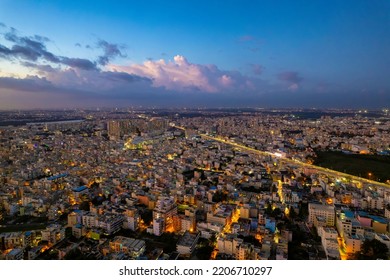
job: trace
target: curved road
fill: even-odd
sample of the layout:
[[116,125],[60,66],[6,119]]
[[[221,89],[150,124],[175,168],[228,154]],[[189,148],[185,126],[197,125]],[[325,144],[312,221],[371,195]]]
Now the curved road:
[[270,156],[284,162],[301,166],[314,169],[324,174],[329,175],[334,175],[342,177],[348,177],[354,180],[365,183],[374,185],[379,186],[390,188],[390,185],[360,177],[345,173],[330,169],[322,167],[287,158],[279,157],[270,152],[262,151],[252,148],[221,138],[217,137],[213,137],[205,134],[200,134],[200,136],[206,139],[218,141],[232,146],[258,154],[265,156]]
[[[306,163],[300,161],[294,160],[287,158],[279,157],[272,153],[266,151],[262,151],[242,145],[219,137],[215,137],[205,134],[198,134],[203,138],[220,142],[257,154],[265,156],[270,156],[284,162],[301,166],[314,169],[323,174],[344,177],[348,177],[354,180],[377,186],[385,187],[390,189],[390,185],[360,177],[345,173],[330,169],[319,166]],[[180,126],[173,125],[171,126],[184,131],[187,128]]]

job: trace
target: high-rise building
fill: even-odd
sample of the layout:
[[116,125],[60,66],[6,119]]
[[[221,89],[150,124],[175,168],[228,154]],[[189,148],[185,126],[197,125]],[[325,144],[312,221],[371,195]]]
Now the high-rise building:
[[177,215],[177,206],[173,199],[171,198],[165,197],[161,197],[156,203],[156,205],[153,211],[153,218],[154,220],[162,218],[163,222],[163,230],[166,231],[173,231],[174,227],[174,221],[173,217]]
[[107,125],[107,129],[108,135],[110,139],[119,139],[121,135],[121,129],[120,121],[116,120],[110,120]]

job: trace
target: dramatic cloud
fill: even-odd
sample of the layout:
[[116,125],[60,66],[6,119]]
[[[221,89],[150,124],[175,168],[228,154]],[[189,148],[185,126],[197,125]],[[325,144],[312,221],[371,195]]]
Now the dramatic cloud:
[[163,87],[168,90],[181,91],[197,91],[211,93],[215,93],[224,91],[247,90],[252,86],[249,79],[236,71],[226,71],[220,70],[216,65],[205,65],[190,63],[184,56],[176,55],[172,61],[166,61],[162,59],[155,61],[148,60],[141,64],[135,64],[128,66],[110,65],[111,69],[125,72],[149,78],[153,81],[153,86],[158,87]]
[[[101,53],[92,59],[62,56],[50,51],[48,47],[51,39],[41,36],[20,36],[16,30],[5,27],[7,32],[0,34],[0,62],[11,65],[10,69],[19,69],[12,73],[5,66],[0,78],[0,91],[2,99],[0,106],[5,109],[8,104],[22,104],[25,108],[33,104],[38,107],[42,104],[59,107],[65,104],[79,106],[123,106],[136,104],[158,106],[285,106],[289,104],[296,105],[303,100],[308,104],[313,93],[320,93],[316,100],[323,100],[324,105],[329,104],[324,101],[330,98],[338,100],[340,93],[346,90],[342,85],[336,88],[334,84],[320,84],[311,80],[305,81],[305,88],[301,87],[303,80],[301,73],[296,71],[287,71],[275,74],[269,81],[262,79],[265,66],[258,64],[249,64],[251,72],[247,77],[238,71],[224,70],[212,64],[197,64],[178,54],[171,59],[149,59],[143,62],[129,65],[117,65],[110,62],[118,58],[125,57],[124,48],[120,45],[101,40],[94,44],[81,46],[90,48]],[[369,104],[371,95],[367,92],[349,90],[350,96],[359,95],[361,100]],[[377,95],[384,103],[390,101],[386,90]],[[246,46],[255,44],[259,40],[249,37],[243,38]],[[292,90],[296,94],[287,94]],[[30,73],[23,77],[23,73]]]
[[303,78],[299,76],[298,72],[290,71],[285,71],[287,72],[282,72],[277,75],[278,79],[282,81],[286,82],[289,84],[288,89],[292,91],[294,91],[298,90],[303,79]]
[[15,43],[11,48],[6,48],[4,45],[0,50],[0,54],[7,55],[11,57],[34,61],[41,58],[50,62],[56,63],[60,62],[59,58],[50,52],[48,52],[46,48],[45,43],[51,41],[46,37],[37,35],[30,37],[26,37],[18,36],[15,29],[11,28],[11,31],[4,34],[4,39],[10,42]]
[[103,40],[99,40],[98,45],[99,48],[103,49],[104,54],[98,58],[98,63],[101,65],[105,65],[109,63],[109,61],[116,57],[126,57],[126,55],[121,52],[120,48],[124,49],[116,44],[109,43]]
[[76,58],[64,56],[59,56],[47,50],[46,43],[51,41],[48,38],[36,35],[27,37],[19,35],[15,29],[10,28],[7,32],[3,34],[4,41],[9,44],[5,45],[0,44],[0,58],[6,61],[10,61],[14,64],[28,69],[29,75],[23,78],[13,76],[0,78],[0,89],[8,91],[24,93],[31,92],[35,94],[42,93],[48,93],[65,96],[77,96],[82,99],[85,96],[107,97],[130,96],[145,94],[152,91],[157,92],[152,86],[152,81],[148,78],[122,72],[112,71],[114,72],[106,71],[103,66],[115,57],[125,57],[121,47],[100,39],[97,45],[103,51],[103,55],[98,57],[95,61],[83,58]]
[[[238,71],[229,71],[223,70],[212,64],[208,65],[198,64],[189,62],[184,56],[177,55],[171,60],[155,60],[151,58],[143,63],[125,66],[110,64],[113,59],[120,57],[126,57],[123,46],[102,40],[98,41],[95,46],[104,53],[94,60],[56,55],[48,50],[47,45],[50,39],[39,35],[29,36],[20,36],[15,29],[10,28],[2,35],[6,43],[0,46],[0,57],[28,69],[30,76],[23,78],[8,77],[0,82],[0,88],[9,90],[26,92],[29,87],[32,92],[39,91],[74,95],[93,95],[97,97],[125,98],[135,98],[147,100],[153,99],[163,103],[163,98],[170,98],[176,101],[186,102],[187,98],[201,102],[223,100],[227,96],[235,102],[241,101],[242,96],[256,96],[268,92],[272,92],[274,87],[257,78],[245,76]],[[262,71],[262,65],[253,65],[253,74],[260,75]],[[252,37],[247,37],[243,40],[252,41]],[[75,46],[82,46],[79,42]],[[85,46],[91,48],[89,44]]]
[[[14,43],[10,48],[0,44],[0,57],[2,57],[10,60],[17,59],[34,62],[41,60],[51,63],[60,64],[71,67],[87,70],[96,70],[98,64],[104,66],[112,59],[118,56],[121,57],[126,57],[121,51],[119,46],[100,39],[97,46],[102,49],[104,54],[98,57],[97,62],[82,58],[74,58],[62,56],[58,56],[48,51],[45,44],[51,40],[46,37],[36,35],[28,37],[20,36],[17,33],[15,29],[11,28],[10,31],[4,34],[4,39],[9,42]],[[79,43],[75,45],[81,46]]]

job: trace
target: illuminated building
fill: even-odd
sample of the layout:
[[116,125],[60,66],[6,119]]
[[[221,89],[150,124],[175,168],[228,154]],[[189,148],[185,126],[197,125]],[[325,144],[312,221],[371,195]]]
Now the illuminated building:
[[153,219],[153,234],[157,236],[161,236],[164,231],[164,219],[162,218],[156,218],[158,219]]
[[313,203],[309,203],[309,215],[308,219],[309,223],[310,223],[314,224],[316,217],[319,216],[324,217],[326,220],[326,225],[330,226],[334,226],[335,224],[335,210],[334,206],[330,205],[326,205]]
[[0,234],[0,249],[5,249],[5,250],[9,249],[25,247],[31,245],[32,239],[32,232],[11,232],[9,233],[4,233]]
[[140,256],[145,252],[146,246],[145,241],[137,239],[124,237],[122,236],[116,236],[113,240],[109,242],[109,252],[114,253],[123,253],[129,256],[134,259]]
[[158,200],[153,211],[153,220],[162,219],[163,223],[163,231],[165,231],[168,229],[173,228],[173,224],[174,222],[173,217],[177,215],[177,206],[173,199],[171,198],[166,197],[162,197],[158,199]]
[[256,247],[252,244],[247,243],[243,243],[239,245],[238,246],[236,254],[236,259],[239,260],[257,260],[259,259],[260,249]]
[[220,237],[218,240],[217,245],[219,253],[222,253],[232,255],[236,255],[238,251],[239,245],[243,243],[243,240],[241,239],[236,237],[236,235],[233,235],[229,234],[224,237]]
[[98,227],[103,230],[104,234],[110,235],[114,233],[119,231],[122,227],[124,219],[123,215],[112,214],[106,213],[106,214],[98,216],[98,221],[97,227]]
[[139,227],[140,217],[136,208],[132,209],[129,209],[125,211],[124,216],[123,228],[133,230],[131,231],[136,231]]
[[42,241],[47,241],[50,243],[49,244],[53,245],[57,243],[65,238],[65,228],[58,224],[51,224],[53,225],[49,225],[45,230],[42,230]]
[[346,234],[344,237],[345,246],[345,250],[347,254],[353,254],[357,252],[361,251],[361,247],[365,239],[363,235],[355,234],[354,235],[350,234]]
[[87,231],[86,232],[86,227],[84,227],[84,226],[80,224],[77,224],[72,226],[72,235],[77,238],[81,238],[81,237],[86,235]]

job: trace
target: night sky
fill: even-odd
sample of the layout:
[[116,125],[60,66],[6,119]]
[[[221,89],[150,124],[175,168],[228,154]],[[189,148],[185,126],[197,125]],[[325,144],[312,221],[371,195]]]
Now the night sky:
[[390,0],[302,1],[211,1],[98,1],[44,1],[0,0],[0,109],[24,109],[41,108],[142,106],[179,107],[272,107],[327,108],[390,108]]

